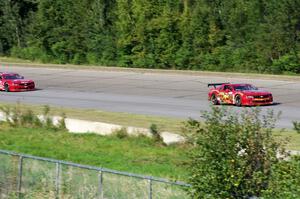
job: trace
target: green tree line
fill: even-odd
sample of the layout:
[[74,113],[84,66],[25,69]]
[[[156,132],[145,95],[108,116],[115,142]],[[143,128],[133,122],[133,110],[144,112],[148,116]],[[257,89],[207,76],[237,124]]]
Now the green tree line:
[[158,0],[0,0],[0,54],[45,62],[83,64],[132,67],[154,68],[252,72],[269,73],[300,73],[300,0]]

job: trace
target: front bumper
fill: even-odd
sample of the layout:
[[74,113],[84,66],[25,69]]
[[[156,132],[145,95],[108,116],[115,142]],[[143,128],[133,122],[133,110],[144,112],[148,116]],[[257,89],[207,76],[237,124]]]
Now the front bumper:
[[9,90],[13,92],[24,91],[30,91],[35,90],[35,84],[33,83],[29,84],[24,84],[22,85],[18,84],[10,85]]
[[255,98],[246,98],[243,104],[247,106],[253,106],[268,105],[273,104],[273,98],[271,95],[271,97]]

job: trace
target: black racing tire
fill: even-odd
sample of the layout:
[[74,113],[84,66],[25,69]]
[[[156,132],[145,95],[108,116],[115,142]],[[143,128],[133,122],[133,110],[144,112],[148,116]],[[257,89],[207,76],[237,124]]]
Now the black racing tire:
[[242,107],[242,99],[240,95],[236,95],[235,98],[235,105],[240,107],[241,105]]
[[212,94],[211,99],[212,104],[215,105],[219,105],[219,102],[215,94]]
[[5,92],[9,92],[10,91],[9,86],[10,85],[6,84],[4,86],[4,90]]

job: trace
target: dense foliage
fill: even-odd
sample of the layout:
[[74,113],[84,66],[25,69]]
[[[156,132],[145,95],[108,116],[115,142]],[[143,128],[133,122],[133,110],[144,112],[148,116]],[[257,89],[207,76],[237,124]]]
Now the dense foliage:
[[250,198],[254,197],[265,198],[299,198],[300,191],[299,176],[300,175],[299,158],[292,161],[286,161],[283,159],[289,156],[284,149],[284,141],[277,141],[273,135],[273,130],[276,119],[271,111],[266,116],[261,116],[259,110],[252,109],[246,110],[241,114],[236,114],[235,112],[219,108],[213,108],[211,112],[207,112],[203,115],[205,122],[203,123],[195,120],[191,120],[187,123],[186,128],[191,142],[194,146],[194,150],[189,151],[191,155],[190,170],[190,182],[192,186],[191,194],[196,198]]
[[22,58],[47,62],[61,63],[113,65],[131,67],[191,69],[200,70],[241,71],[250,71],[273,73],[300,73],[300,0],[158,0],[14,0],[1,0],[0,5],[0,54],[16,56]]
[[297,156],[288,161],[283,161],[273,166],[273,171],[271,176],[269,185],[267,190],[263,191],[263,198],[268,199],[298,199],[300,196],[300,160],[299,156]]

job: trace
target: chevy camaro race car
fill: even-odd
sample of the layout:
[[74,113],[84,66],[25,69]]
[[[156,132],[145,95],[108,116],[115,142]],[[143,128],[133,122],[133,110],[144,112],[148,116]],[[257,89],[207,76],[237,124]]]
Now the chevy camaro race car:
[[35,88],[35,84],[33,80],[24,79],[24,77],[19,75],[20,74],[14,73],[0,72],[0,90],[3,90],[7,92],[14,91],[25,91],[34,90]]
[[240,84],[220,83],[211,83],[213,84],[208,84],[208,87],[212,87],[209,92],[208,95],[208,100],[210,100],[214,105],[223,104],[232,104],[238,106],[249,106],[264,105],[268,105],[273,103],[273,98],[272,93],[266,91],[260,90],[254,86],[250,84]]

